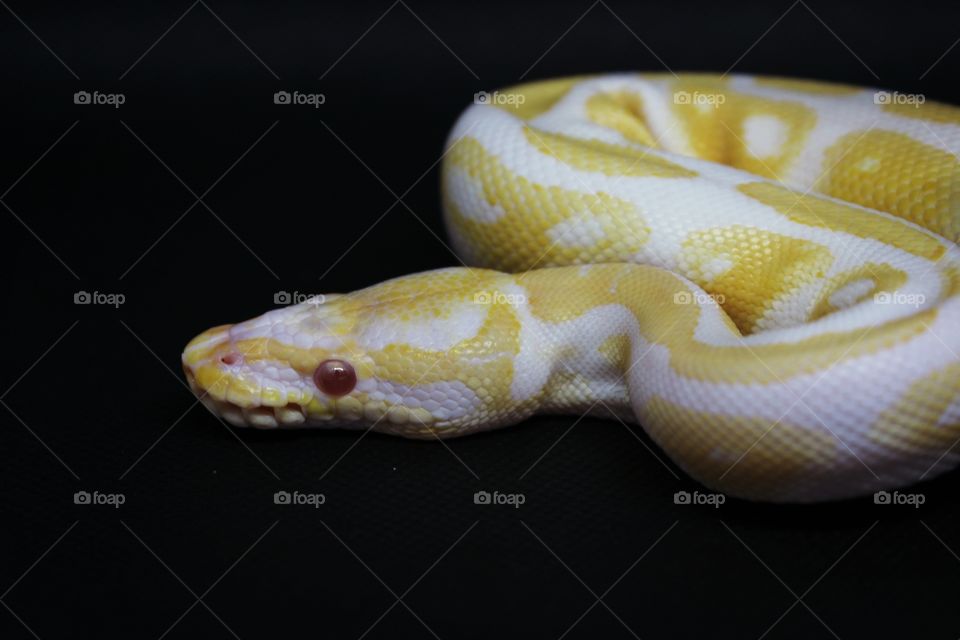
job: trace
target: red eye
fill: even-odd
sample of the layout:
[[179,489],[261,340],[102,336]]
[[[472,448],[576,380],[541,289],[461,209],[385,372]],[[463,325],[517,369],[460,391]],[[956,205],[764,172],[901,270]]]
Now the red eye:
[[340,396],[350,393],[356,385],[357,379],[355,371],[350,363],[339,359],[329,359],[320,363],[313,375],[314,382],[320,390],[329,395]]

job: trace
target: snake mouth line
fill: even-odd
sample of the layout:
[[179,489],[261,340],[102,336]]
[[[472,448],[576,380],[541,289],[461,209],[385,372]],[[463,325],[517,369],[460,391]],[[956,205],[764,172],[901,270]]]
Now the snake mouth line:
[[248,408],[241,407],[231,402],[213,397],[199,386],[192,372],[187,367],[185,370],[188,383],[191,389],[204,406],[215,415],[220,417],[233,426],[238,427],[251,427],[261,429],[292,427],[303,425],[306,421],[306,410],[298,403],[289,403],[283,406],[269,407],[264,406]]

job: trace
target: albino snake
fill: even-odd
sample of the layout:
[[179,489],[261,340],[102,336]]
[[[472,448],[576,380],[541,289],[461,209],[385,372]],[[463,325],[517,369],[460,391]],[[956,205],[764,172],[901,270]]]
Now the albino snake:
[[400,277],[359,291],[277,309],[246,322],[209,329],[190,342],[182,357],[188,381],[207,407],[233,425],[263,427],[347,427],[421,438],[452,437],[520,422],[536,412],[612,416],[638,423],[675,463],[708,487],[747,499],[794,502],[842,498],[909,484],[952,469],[960,455],[960,293],[960,109],[906,95],[824,83],[744,76],[620,74],[539,82],[479,96],[457,121],[446,147],[442,175],[444,215],[454,249],[469,266]]

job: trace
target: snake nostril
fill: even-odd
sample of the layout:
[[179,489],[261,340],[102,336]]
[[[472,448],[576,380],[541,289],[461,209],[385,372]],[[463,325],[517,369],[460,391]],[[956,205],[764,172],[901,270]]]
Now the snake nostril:
[[230,353],[220,356],[220,362],[228,366],[238,364],[241,360],[240,354],[234,353]]

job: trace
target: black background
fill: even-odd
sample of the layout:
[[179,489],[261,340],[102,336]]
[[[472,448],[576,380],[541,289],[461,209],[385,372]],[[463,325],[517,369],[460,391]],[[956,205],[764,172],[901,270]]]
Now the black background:
[[[730,501],[720,507],[674,505],[674,491],[701,489],[666,460],[640,429],[592,419],[539,418],[519,427],[442,444],[342,432],[265,433],[227,429],[203,409],[183,385],[178,362],[182,346],[200,330],[272,309],[275,292],[346,292],[396,275],[459,263],[447,246],[440,218],[437,166],[446,132],[475,92],[528,79],[613,70],[716,70],[803,76],[924,93],[926,99],[960,103],[957,3],[717,2],[388,2],[335,4],[123,3],[97,9],[80,3],[65,9],[16,0],[0,10],[3,120],[0,124],[0,232],[9,261],[4,279],[0,560],[0,638],[269,638],[303,634],[339,638],[624,637],[895,637],[956,638],[960,633],[960,520],[956,515],[957,473],[915,488],[927,498],[922,508],[874,505],[870,499],[820,506],[769,506]],[[474,505],[474,491],[523,492],[522,508]],[[272,104],[275,90],[324,93],[321,108]],[[320,509],[272,503],[277,490],[324,493]],[[82,490],[125,495],[122,508],[73,504],[73,493]],[[124,93],[122,107],[73,104],[78,90]],[[121,307],[72,304],[79,290],[124,294]]]

